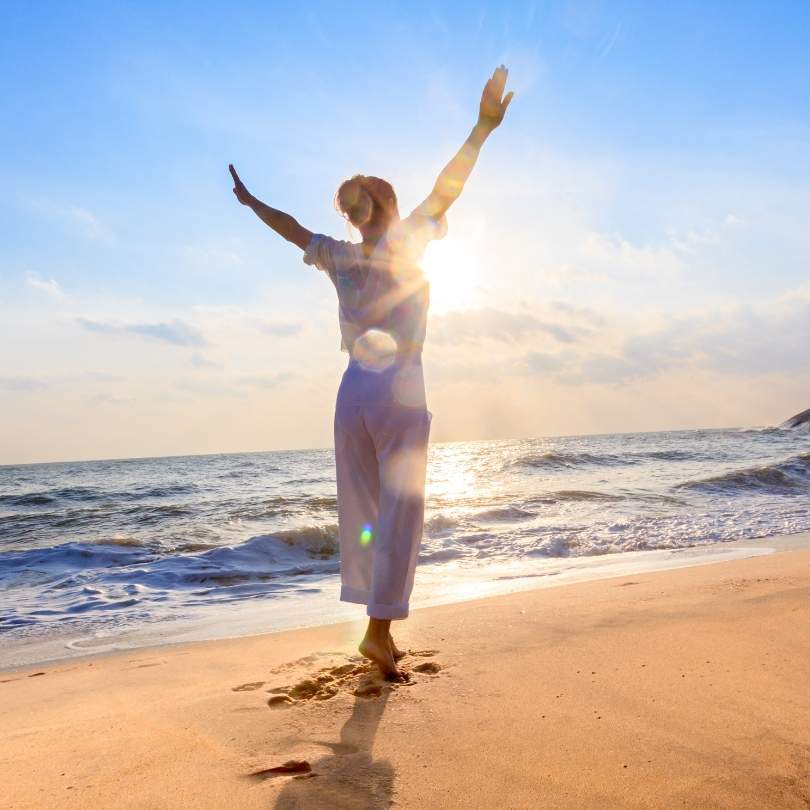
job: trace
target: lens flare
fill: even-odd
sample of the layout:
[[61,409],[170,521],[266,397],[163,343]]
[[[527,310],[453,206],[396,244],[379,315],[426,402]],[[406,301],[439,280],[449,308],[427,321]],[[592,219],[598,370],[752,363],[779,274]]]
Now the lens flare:
[[397,351],[397,342],[388,332],[377,329],[369,329],[355,340],[352,352],[353,357],[367,370],[380,372],[390,367],[395,362]]
[[370,524],[365,524],[360,534],[359,541],[361,546],[368,546],[372,542],[373,538],[373,526]]

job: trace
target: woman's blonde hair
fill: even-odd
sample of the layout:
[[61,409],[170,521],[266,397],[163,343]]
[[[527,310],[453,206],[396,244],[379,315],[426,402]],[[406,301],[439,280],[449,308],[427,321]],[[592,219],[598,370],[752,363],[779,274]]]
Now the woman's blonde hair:
[[343,182],[338,189],[335,198],[335,208],[356,228],[377,218],[382,218],[386,225],[399,216],[397,198],[392,185],[387,181],[377,177],[358,174]]

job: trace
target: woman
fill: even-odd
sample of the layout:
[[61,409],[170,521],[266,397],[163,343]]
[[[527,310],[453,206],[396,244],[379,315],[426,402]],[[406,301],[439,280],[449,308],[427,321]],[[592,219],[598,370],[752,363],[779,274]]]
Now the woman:
[[304,251],[304,262],[326,272],[337,290],[342,348],[351,355],[338,392],[334,424],[341,565],[341,600],[367,605],[369,624],[359,652],[374,662],[387,679],[402,680],[396,661],[402,657],[390,633],[391,619],[406,619],[423,525],[425,469],[431,415],[426,406],[421,360],[430,290],[418,264],[429,240],[442,238],[446,230],[445,213],[462,191],[486,139],[502,121],[513,94],[503,95],[508,71],[503,65],[496,69],[483,90],[477,123],[463,146],[438,177],[430,196],[405,219],[400,219],[394,187],[380,178],[356,175],[339,186],[335,206],[361,234],[362,242],[354,244],[310,232],[287,214],[267,206],[249,193],[231,164],[236,200],[252,209],[271,229]]

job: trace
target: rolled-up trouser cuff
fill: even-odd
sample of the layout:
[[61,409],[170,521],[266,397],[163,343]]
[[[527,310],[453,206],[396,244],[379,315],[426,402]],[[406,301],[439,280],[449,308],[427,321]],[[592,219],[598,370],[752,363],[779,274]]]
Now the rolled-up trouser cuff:
[[368,601],[370,594],[366,591],[342,585],[340,593],[340,601],[367,605],[367,615],[372,618],[383,619],[404,619],[408,617],[409,613],[409,603],[392,605],[388,604],[380,604]]
[[396,620],[407,618],[409,614],[409,608],[408,604],[392,605],[385,605],[373,603],[369,603],[367,607],[367,614],[370,618]]

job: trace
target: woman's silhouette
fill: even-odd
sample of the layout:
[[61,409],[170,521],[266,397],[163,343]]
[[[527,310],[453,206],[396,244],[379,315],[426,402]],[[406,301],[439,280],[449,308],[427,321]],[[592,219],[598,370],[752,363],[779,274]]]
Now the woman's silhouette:
[[502,121],[513,94],[504,94],[508,70],[500,65],[486,83],[481,98],[478,120],[465,143],[439,176],[429,197],[406,218],[400,219],[394,187],[380,178],[357,175],[341,184],[336,196],[336,207],[361,233],[362,241],[357,244],[310,232],[287,214],[268,206],[249,193],[232,166],[235,196],[273,230],[304,251],[304,262],[326,272],[337,290],[342,347],[351,356],[338,392],[334,424],[341,565],[341,600],[368,605],[369,626],[359,648],[390,679],[402,678],[395,661],[402,656],[390,634],[390,620],[406,618],[423,525],[425,472],[431,413],[427,410],[421,360],[430,290],[419,264],[428,241],[442,238],[446,230],[445,212],[459,196],[475,164],[482,144]]

